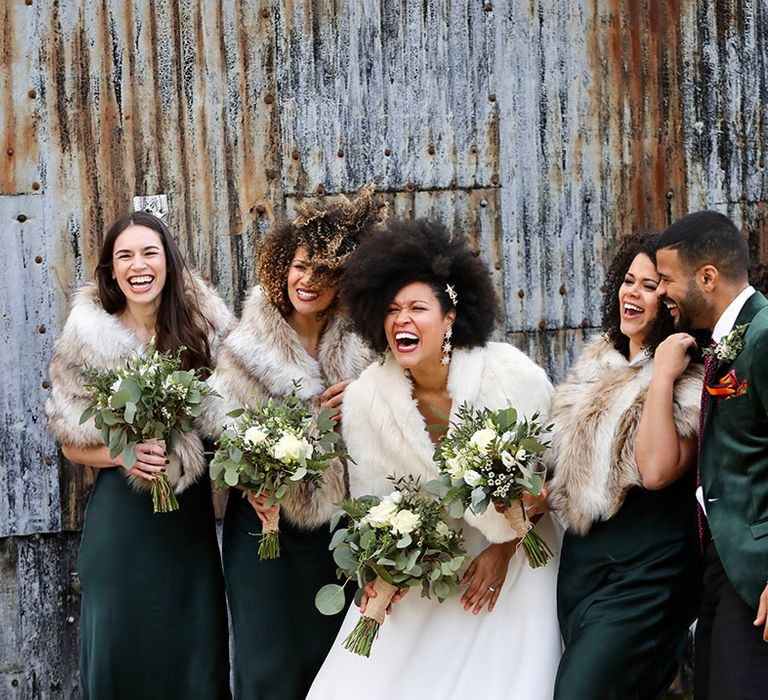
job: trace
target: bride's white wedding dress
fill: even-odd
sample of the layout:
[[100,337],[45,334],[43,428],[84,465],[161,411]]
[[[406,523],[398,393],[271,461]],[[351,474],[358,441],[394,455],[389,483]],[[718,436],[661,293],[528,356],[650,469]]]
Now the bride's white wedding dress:
[[[521,698],[528,700],[551,700],[561,647],[556,610],[557,555],[544,568],[530,569],[521,547],[511,561],[495,608],[490,614],[486,608],[476,616],[462,608],[459,595],[441,602],[420,597],[420,589],[413,589],[397,604],[382,626],[368,659],[344,649],[343,642],[359,619],[359,608],[351,606],[337,637],[307,697],[313,700],[391,699],[490,700]],[[412,395],[412,384],[391,356],[381,365],[372,365],[345,392],[342,424],[345,441],[355,464],[350,466],[350,489],[353,496],[366,494],[385,495],[393,489],[386,474],[418,476],[424,482],[436,476],[431,441]],[[537,411],[546,415],[552,389],[543,372],[523,354],[507,345],[491,343],[480,349],[454,352],[448,384],[455,412],[462,403],[493,408],[514,405],[520,414],[529,417]],[[467,513],[464,531],[468,552],[475,557],[493,541],[510,540],[510,529],[503,517],[490,508],[481,518]],[[537,525],[538,532],[558,550],[562,535],[547,515]]]

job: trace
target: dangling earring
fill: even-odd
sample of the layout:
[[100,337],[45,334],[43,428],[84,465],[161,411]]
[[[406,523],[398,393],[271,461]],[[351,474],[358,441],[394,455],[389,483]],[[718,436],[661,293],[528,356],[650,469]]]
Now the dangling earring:
[[442,352],[441,365],[449,365],[451,360],[452,352],[451,337],[452,339],[452,326],[449,326],[445,333],[444,337],[444,341],[442,347]]

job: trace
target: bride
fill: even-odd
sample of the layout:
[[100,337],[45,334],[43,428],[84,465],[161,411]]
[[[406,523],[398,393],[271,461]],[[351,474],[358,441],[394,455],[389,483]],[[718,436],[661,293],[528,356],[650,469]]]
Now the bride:
[[[460,235],[451,239],[442,225],[428,220],[390,222],[385,229],[365,240],[349,260],[342,285],[348,311],[358,331],[383,357],[347,388],[342,409],[343,435],[353,462],[348,469],[351,495],[383,495],[392,491],[387,476],[415,475],[424,483],[437,476],[433,456],[437,434],[425,428],[456,412],[464,402],[476,407],[502,408],[511,405],[524,417],[547,413],[553,390],[542,369],[512,346],[487,341],[494,327],[497,306],[488,271]],[[527,700],[551,699],[561,649],[555,602],[558,557],[541,569],[530,569],[504,516],[489,508],[481,517],[466,511],[463,530],[471,561],[463,577],[464,595],[441,603],[420,597],[418,591],[398,595],[368,659],[345,650],[341,644],[359,618],[359,611],[351,605],[338,636],[307,697],[317,700],[342,700],[362,696],[366,698],[493,698],[525,696]],[[558,538],[547,515],[536,526],[549,542],[558,545]],[[367,588],[361,607],[374,592]]]

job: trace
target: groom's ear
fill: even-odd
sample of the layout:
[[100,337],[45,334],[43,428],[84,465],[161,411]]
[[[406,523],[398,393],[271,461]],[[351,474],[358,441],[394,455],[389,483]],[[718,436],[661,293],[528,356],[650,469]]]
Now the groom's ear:
[[713,265],[707,264],[697,270],[696,275],[696,282],[702,292],[709,293],[713,293],[719,283],[720,274],[717,268]]

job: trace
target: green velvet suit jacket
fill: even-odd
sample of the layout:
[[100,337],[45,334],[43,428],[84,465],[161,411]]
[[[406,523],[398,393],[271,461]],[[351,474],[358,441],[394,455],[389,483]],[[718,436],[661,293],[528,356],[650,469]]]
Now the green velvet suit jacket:
[[743,307],[734,327],[748,323],[743,349],[732,363],[720,363],[711,386],[720,383],[733,370],[735,374],[735,385],[745,390],[727,397],[711,397],[702,435],[700,470],[709,523],[717,550],[730,581],[747,604],[756,609],[768,575],[768,300],[757,291]]

